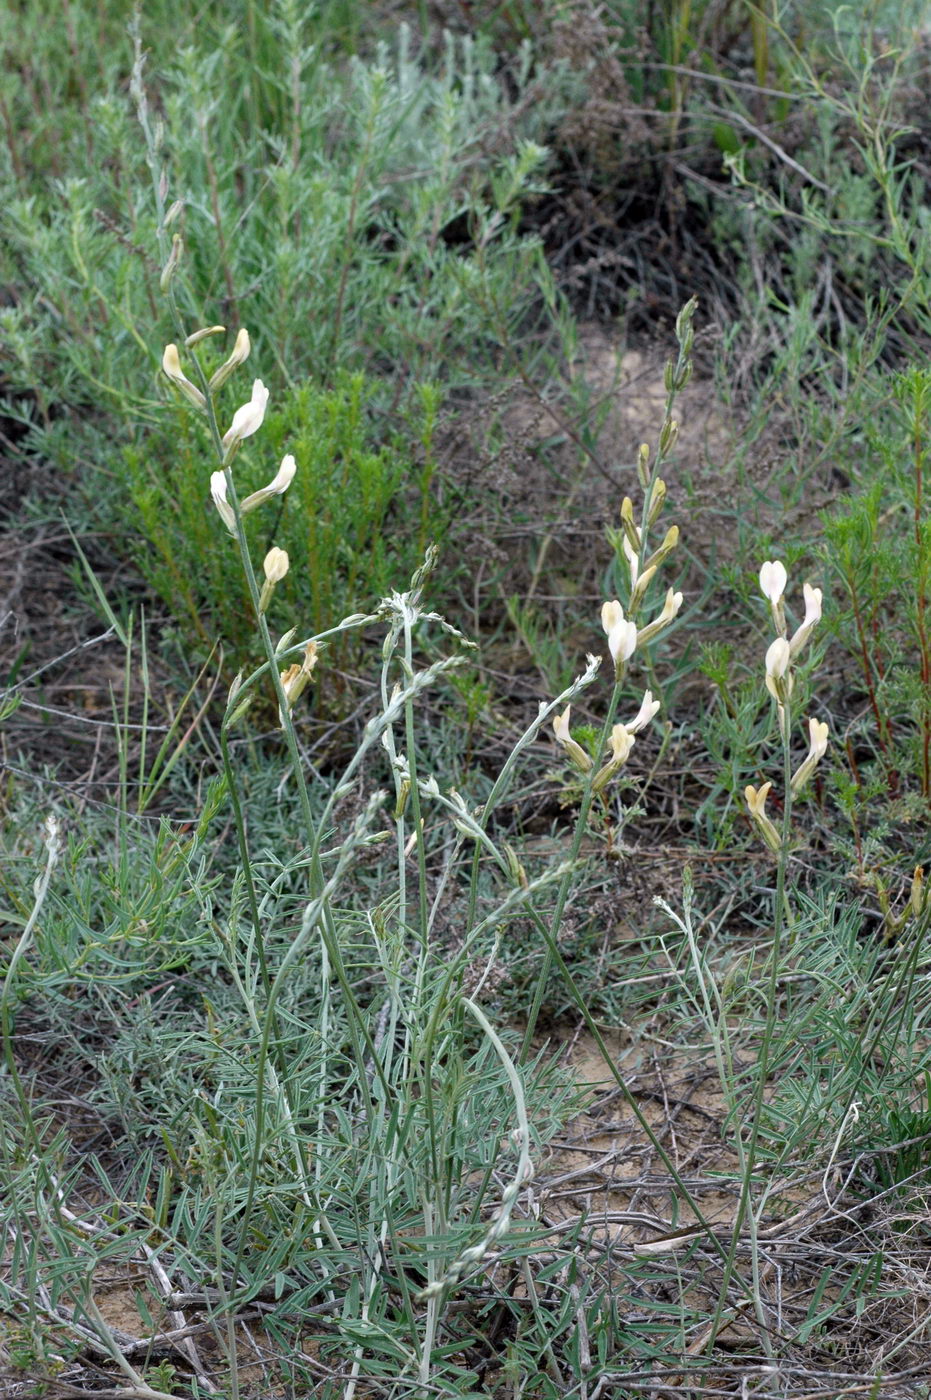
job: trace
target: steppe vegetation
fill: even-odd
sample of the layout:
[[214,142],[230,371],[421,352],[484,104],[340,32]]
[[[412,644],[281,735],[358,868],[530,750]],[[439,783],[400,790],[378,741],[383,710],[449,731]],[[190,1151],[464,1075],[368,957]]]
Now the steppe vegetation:
[[135,17],[117,0],[22,1],[0,12],[0,398],[0,1394],[25,1397],[621,1400],[637,1397],[898,1398],[931,1396],[931,481],[931,10],[924,2],[842,7],[829,0],[530,0],[174,6],[150,0]]

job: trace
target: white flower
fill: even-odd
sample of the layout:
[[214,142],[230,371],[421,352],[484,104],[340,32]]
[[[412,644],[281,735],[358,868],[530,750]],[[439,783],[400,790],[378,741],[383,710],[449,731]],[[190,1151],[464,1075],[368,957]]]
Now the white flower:
[[257,378],[253,384],[251,400],[238,408],[234,414],[230,427],[222,439],[223,446],[228,451],[235,444],[257,432],[264,420],[269,393],[261,380]]
[[767,597],[774,608],[778,605],[784,594],[787,583],[787,572],[785,566],[779,561],[765,561],[760,570],[759,579],[761,591]]
[[636,624],[631,620],[626,620],[623,608],[618,600],[605,602],[601,611],[602,626],[607,635],[609,651],[614,662],[616,680],[620,680],[627,662],[636,649],[638,636]]

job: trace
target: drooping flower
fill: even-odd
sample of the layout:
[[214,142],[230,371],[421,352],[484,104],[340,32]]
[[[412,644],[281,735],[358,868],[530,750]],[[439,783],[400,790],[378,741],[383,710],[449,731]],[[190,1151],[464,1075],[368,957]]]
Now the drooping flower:
[[257,378],[253,384],[251,399],[235,411],[230,427],[223,436],[222,443],[228,455],[233,446],[257,432],[264,420],[269,393],[261,380]]
[[231,534],[236,534],[236,518],[227,496],[227,485],[225,473],[221,471],[217,471],[211,474],[210,483],[212,499],[224,523]]

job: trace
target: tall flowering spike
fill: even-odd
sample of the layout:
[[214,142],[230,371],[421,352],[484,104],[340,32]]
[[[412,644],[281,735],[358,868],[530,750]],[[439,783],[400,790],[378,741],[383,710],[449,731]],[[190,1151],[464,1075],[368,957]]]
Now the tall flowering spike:
[[638,647],[650,641],[668,627],[679,613],[683,602],[683,595],[681,591],[676,592],[670,588],[667,592],[663,608],[660,614],[650,623],[638,631]]
[[251,344],[248,330],[243,327],[239,332],[233,350],[228,358],[214,373],[209,382],[210,389],[214,391],[222,385],[234,370],[248,358],[251,350]]
[[283,494],[289,487],[294,477],[296,470],[296,461],[292,454],[287,454],[282,460],[280,467],[274,478],[264,487],[246,497],[241,503],[241,510],[243,514],[247,514],[275,495]]
[[793,795],[798,795],[807,783],[818,763],[827,751],[829,728],[828,724],[811,717],[809,723],[810,748],[808,754],[791,778],[791,787]]
[[790,643],[791,654],[793,658],[800,652],[807,642],[816,624],[822,619],[822,590],[811,586],[806,582],[803,586],[803,595],[805,603],[805,614],[802,622],[791,638]]
[[592,759],[571,735],[569,721],[571,706],[567,706],[564,712],[555,717],[553,725],[554,733],[557,741],[564,749],[575,767],[584,773],[589,771],[593,766]]
[[236,535],[236,521],[235,514],[228,500],[226,477],[224,471],[216,471],[211,475],[210,482],[212,499],[224,523],[231,534]]
[[261,379],[256,379],[253,384],[251,400],[241,406],[235,411],[230,427],[221,441],[228,456],[231,449],[244,439],[256,433],[263,423],[269,394]]
[[167,377],[192,404],[200,410],[204,410],[206,406],[206,399],[202,392],[185,376],[181,367],[180,358],[177,345],[170,343],[165,348],[162,359],[162,368]]
[[747,786],[745,790],[745,797],[750,815],[767,845],[773,852],[777,852],[781,849],[782,841],[781,837],[770,818],[765,813],[765,803],[772,786],[770,782],[765,782],[758,790],[752,786]]

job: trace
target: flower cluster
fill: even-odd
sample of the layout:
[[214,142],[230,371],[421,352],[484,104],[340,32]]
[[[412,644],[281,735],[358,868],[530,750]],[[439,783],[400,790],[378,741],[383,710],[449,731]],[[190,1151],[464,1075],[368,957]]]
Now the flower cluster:
[[[788,704],[794,688],[793,666],[805,647],[822,615],[822,591],[806,582],[803,586],[804,614],[802,622],[790,636],[785,615],[784,596],[788,578],[785,566],[780,561],[767,561],[761,566],[759,581],[763,596],[768,600],[776,637],[767,649],[765,660],[765,683],[777,706],[780,732],[785,743],[789,740]],[[808,721],[809,749],[807,756],[792,775],[790,785],[793,798],[801,792],[828,748],[828,724],[811,716]],[[765,804],[772,786],[771,782],[765,782],[758,789],[752,785],[745,788],[745,798],[750,816],[767,846],[776,853],[781,848],[782,838],[765,811]]]
[[[621,530],[609,532],[621,567],[627,572],[630,585],[627,608],[616,598],[604,602],[601,611],[601,621],[613,667],[615,686],[619,686],[625,678],[629,661],[638,648],[653,640],[671,625],[681,609],[684,594],[671,588],[667,589],[663,606],[657,616],[643,626],[638,626],[637,615],[644,602],[649,586],[659,569],[678,544],[679,528],[671,525],[658,549],[647,553],[646,536],[662,514],[667,493],[665,482],[649,470],[650,447],[644,444],[639,450],[637,470],[645,495],[641,524],[636,523],[632,499],[626,495],[620,509]],[[600,793],[628,759],[637,735],[652,719],[661,707],[647,689],[636,717],[629,722],[613,724],[609,737],[610,754],[594,776],[591,787],[593,793]],[[575,767],[583,774],[595,768],[592,758],[571,735],[569,726],[570,706],[554,722],[555,737]]]
[[[222,466],[210,476],[211,497],[220,517],[231,535],[237,536],[237,508],[230,502],[229,493],[232,484],[231,465],[242,442],[257,432],[263,424],[270,393],[261,379],[255,379],[249,400],[236,409],[229,427],[220,440]],[[189,379],[183,371],[178,346],[172,343],[166,346],[162,358],[162,369],[173,386],[199,411],[213,414],[208,400],[249,356],[252,347],[248,331],[243,327],[239,332],[232,352],[207,381],[202,375],[206,393]],[[285,454],[273,478],[264,486],[237,502],[239,518],[244,516],[288,489],[296,473],[296,462],[293,455]],[[312,642],[306,650],[303,662],[292,664],[279,675],[287,705],[287,714],[308,683],[316,662],[316,646]],[[259,604],[259,613],[264,614],[270,603],[276,586],[287,574],[289,566],[288,552],[273,546],[266,555],[263,566],[264,578]],[[190,350],[206,337],[225,332],[224,326],[213,326],[196,332],[185,340],[185,348]],[[280,709],[281,723],[285,724],[285,713]]]

